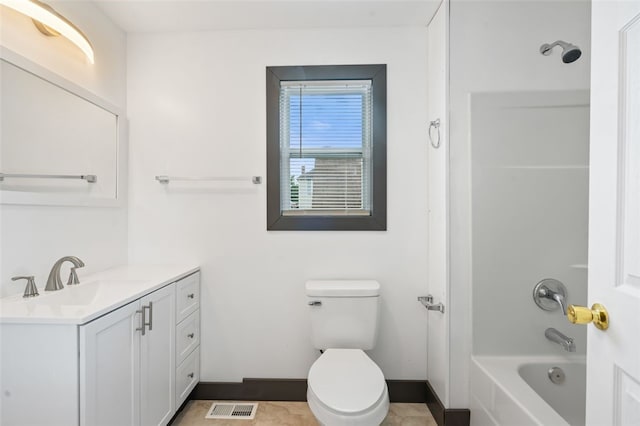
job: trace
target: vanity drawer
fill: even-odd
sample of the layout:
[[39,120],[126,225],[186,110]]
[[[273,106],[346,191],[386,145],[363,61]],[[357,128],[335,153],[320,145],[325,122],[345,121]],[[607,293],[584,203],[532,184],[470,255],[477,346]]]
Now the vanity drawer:
[[200,332],[199,309],[198,309],[187,317],[185,320],[178,324],[176,331],[176,364],[178,365],[183,362],[188,355],[200,344]]
[[177,304],[176,321],[179,323],[196,310],[199,306],[200,290],[199,282],[200,274],[196,273],[184,278],[176,283],[177,287]]
[[199,381],[200,363],[200,352],[197,348],[188,356],[182,364],[180,364],[176,370],[176,407],[178,407],[182,404],[198,382]]

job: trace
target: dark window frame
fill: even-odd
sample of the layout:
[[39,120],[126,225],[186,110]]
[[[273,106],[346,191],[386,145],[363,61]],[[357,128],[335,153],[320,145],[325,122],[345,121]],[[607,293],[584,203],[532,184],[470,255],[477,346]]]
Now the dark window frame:
[[[369,230],[382,231],[386,230],[387,208],[387,158],[386,89],[386,64],[369,65],[298,66],[279,66],[266,68],[267,145],[267,230]],[[372,203],[371,214],[366,216],[308,215],[301,216],[283,215],[280,206],[280,114],[279,101],[281,81],[308,81],[312,80],[372,80]]]

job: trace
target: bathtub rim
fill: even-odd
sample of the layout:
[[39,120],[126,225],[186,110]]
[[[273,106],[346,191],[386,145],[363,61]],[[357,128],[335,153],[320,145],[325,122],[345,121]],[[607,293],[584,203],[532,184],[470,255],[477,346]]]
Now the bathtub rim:
[[[472,363],[491,379],[495,385],[505,394],[535,423],[541,426],[570,426],[568,422],[547,403],[519,374],[520,366],[527,364],[555,364],[559,366],[563,364],[578,363],[586,365],[586,355],[569,355],[565,356],[551,355],[519,356],[510,356],[472,355]],[[523,401],[527,401],[526,405]]]

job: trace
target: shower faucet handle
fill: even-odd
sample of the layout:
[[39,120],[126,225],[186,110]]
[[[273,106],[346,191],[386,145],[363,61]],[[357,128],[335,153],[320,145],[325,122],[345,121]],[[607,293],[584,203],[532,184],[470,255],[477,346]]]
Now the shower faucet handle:
[[542,280],[535,285],[533,291],[533,298],[537,306],[546,311],[553,311],[559,308],[565,316],[567,313],[567,290],[563,283],[555,279],[548,278]]

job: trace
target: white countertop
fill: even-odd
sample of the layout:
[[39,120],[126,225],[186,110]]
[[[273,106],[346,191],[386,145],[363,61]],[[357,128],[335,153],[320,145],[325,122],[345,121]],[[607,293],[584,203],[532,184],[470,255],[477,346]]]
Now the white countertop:
[[38,290],[41,296],[23,299],[22,295],[0,298],[0,324],[84,324],[129,303],[166,285],[176,281],[199,270],[198,266],[174,265],[127,265],[80,277],[80,284],[68,286],[59,291],[45,292],[43,284]]

